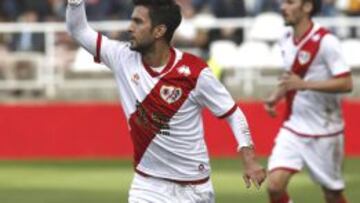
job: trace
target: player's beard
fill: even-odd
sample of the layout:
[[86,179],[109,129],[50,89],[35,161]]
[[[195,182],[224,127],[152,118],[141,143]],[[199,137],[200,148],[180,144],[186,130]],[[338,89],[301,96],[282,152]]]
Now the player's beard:
[[284,22],[285,26],[294,26],[295,24],[293,22],[289,21],[286,21]]
[[284,12],[282,15],[283,17],[285,26],[293,26],[294,24],[294,22],[290,19],[289,18]]
[[304,17],[305,16],[303,16],[300,14],[295,14],[291,16],[291,17],[284,14],[283,13],[283,17],[285,25],[285,26],[289,26],[294,27],[299,24]]
[[136,51],[143,54],[147,52],[152,48],[150,47],[153,47],[154,42],[149,40],[150,41],[145,41],[141,43],[136,42],[138,41],[132,40],[131,43],[130,49],[134,51]]

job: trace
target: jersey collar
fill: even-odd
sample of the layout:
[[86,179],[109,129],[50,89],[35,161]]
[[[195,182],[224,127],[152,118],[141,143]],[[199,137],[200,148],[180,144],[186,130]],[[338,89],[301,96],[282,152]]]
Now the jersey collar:
[[157,71],[152,70],[152,68],[142,60],[143,65],[148,73],[153,77],[157,77],[166,72],[174,65],[175,59],[175,54],[176,56],[174,48],[170,48],[170,57],[168,62],[164,69],[160,72],[155,72]]
[[297,40],[295,39],[295,35],[293,35],[293,42],[295,45],[299,45],[310,33],[313,29],[314,25],[314,24],[311,20],[311,25],[305,33]]

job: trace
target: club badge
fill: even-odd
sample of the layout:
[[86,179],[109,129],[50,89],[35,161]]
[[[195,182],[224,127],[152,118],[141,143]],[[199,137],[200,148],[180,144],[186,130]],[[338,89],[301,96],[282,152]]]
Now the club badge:
[[302,66],[303,65],[307,64],[310,60],[311,58],[311,54],[309,52],[305,51],[300,51],[298,57],[299,62]]
[[160,88],[160,95],[163,100],[170,104],[171,104],[177,101],[181,98],[183,92],[181,88],[176,87],[172,86],[168,86],[164,85]]

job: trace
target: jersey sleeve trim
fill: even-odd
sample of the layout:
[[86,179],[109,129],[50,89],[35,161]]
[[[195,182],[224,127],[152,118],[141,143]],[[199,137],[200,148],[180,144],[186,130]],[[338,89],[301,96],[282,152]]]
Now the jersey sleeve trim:
[[231,115],[236,111],[237,107],[236,103],[229,111],[222,115],[217,118],[222,119],[226,118]]
[[97,63],[101,63],[101,50],[102,40],[102,36],[100,32],[98,34],[96,46],[96,56],[94,57],[94,61]]
[[336,78],[341,78],[346,77],[351,75],[351,72],[349,71],[339,74],[336,75],[332,77]]

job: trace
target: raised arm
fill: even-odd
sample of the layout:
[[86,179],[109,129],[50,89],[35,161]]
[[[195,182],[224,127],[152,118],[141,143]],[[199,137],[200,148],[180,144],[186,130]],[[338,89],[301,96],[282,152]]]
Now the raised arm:
[[66,23],[67,29],[69,33],[74,39],[77,42],[84,48],[88,51],[93,55],[96,55],[96,44],[98,35],[96,31],[91,28],[88,23],[87,20],[85,9],[85,5],[84,0],[68,0],[68,5],[66,11]]

